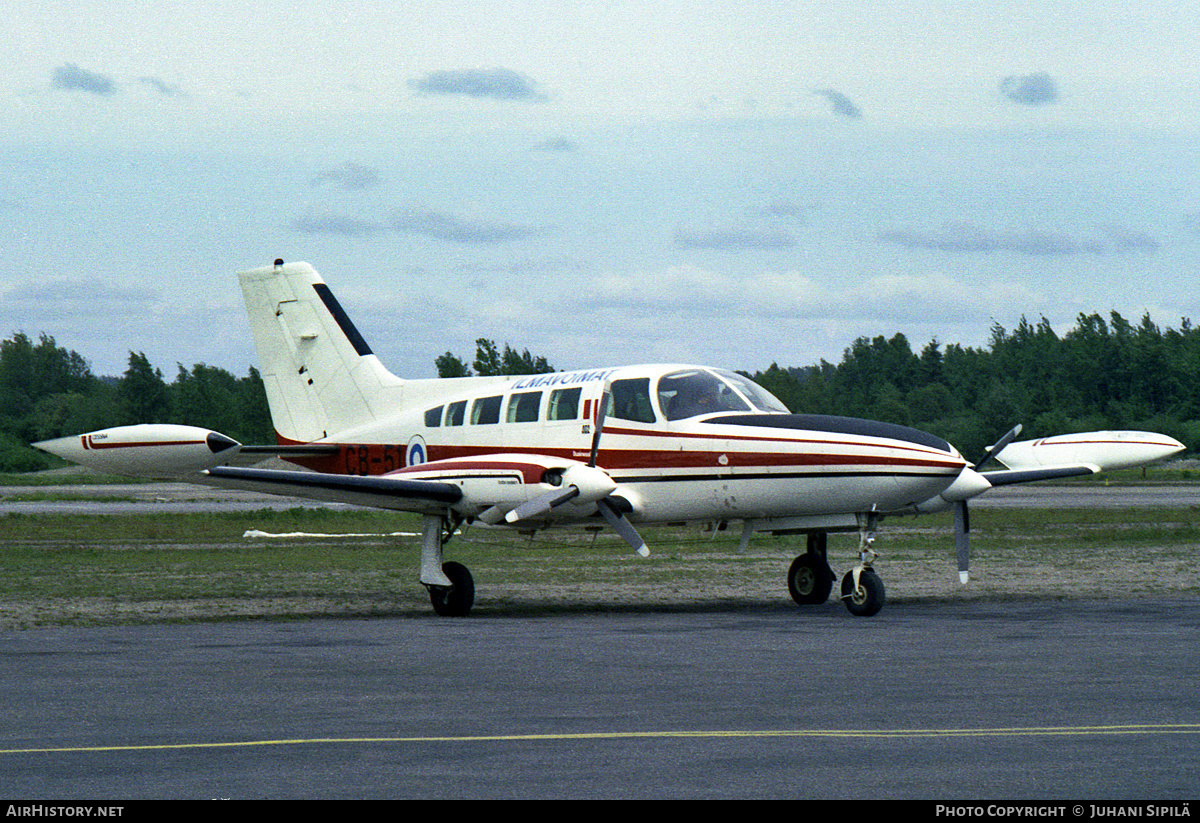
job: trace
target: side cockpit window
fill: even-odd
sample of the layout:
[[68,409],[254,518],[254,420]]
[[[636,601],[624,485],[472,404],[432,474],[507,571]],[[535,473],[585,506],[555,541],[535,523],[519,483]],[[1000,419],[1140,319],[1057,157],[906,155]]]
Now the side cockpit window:
[[669,373],[658,380],[657,390],[659,403],[668,420],[679,420],[704,414],[729,411],[750,412],[752,408],[730,385],[706,370],[695,369]]

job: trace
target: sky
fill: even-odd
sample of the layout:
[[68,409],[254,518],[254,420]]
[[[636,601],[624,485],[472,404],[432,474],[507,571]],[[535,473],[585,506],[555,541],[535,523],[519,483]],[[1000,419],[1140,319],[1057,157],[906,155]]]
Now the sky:
[[130,352],[143,352],[171,380],[181,364],[207,363],[243,375],[256,360],[235,273],[282,259],[313,264],[385,364],[403,378],[433,377],[435,357],[449,350],[469,361],[480,336],[546,357],[559,369],[680,361],[743,370],[838,361],[856,338],[905,334],[916,351],[930,341],[986,347],[993,326],[1046,319],[1064,335],[1080,313],[1110,312],[1172,328],[1200,315],[1200,282],[1192,270],[1200,243],[1200,17],[1176,0],[1125,6],[1093,0],[1018,2],[673,2],[226,2],[48,2],[0,10],[0,336],[45,334],[87,358],[98,375],[123,373]]

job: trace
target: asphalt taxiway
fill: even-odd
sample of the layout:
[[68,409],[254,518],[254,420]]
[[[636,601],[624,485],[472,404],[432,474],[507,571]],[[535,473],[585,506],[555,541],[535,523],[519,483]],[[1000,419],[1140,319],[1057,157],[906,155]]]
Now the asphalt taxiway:
[[854,619],[836,602],[804,611],[782,603],[681,611],[648,607],[603,614],[550,611],[535,617],[494,612],[465,619],[418,618],[37,629],[7,632],[0,642],[0,785],[8,798],[670,798],[1183,799],[1196,796],[1200,766],[1200,702],[1195,689],[1200,603],[1193,599],[1079,601],[1046,599],[1011,602],[895,603],[875,619]]

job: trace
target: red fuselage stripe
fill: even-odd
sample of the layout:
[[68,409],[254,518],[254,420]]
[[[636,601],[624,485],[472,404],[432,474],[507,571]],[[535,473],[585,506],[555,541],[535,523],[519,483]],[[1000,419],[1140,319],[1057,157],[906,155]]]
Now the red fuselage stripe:
[[172,446],[201,445],[205,444],[204,440],[181,441],[151,441],[129,442],[96,442],[93,438],[88,438],[84,445],[85,449],[107,449],[153,447]]

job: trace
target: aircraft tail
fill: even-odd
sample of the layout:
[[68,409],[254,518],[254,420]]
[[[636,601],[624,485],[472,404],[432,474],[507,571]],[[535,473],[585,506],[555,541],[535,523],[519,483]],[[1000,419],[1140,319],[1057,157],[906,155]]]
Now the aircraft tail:
[[391,374],[372,352],[318,273],[306,262],[284,264],[280,259],[274,265],[239,273],[241,283],[277,438],[283,443],[305,443],[319,440],[367,423],[399,408],[399,394],[404,381]]

